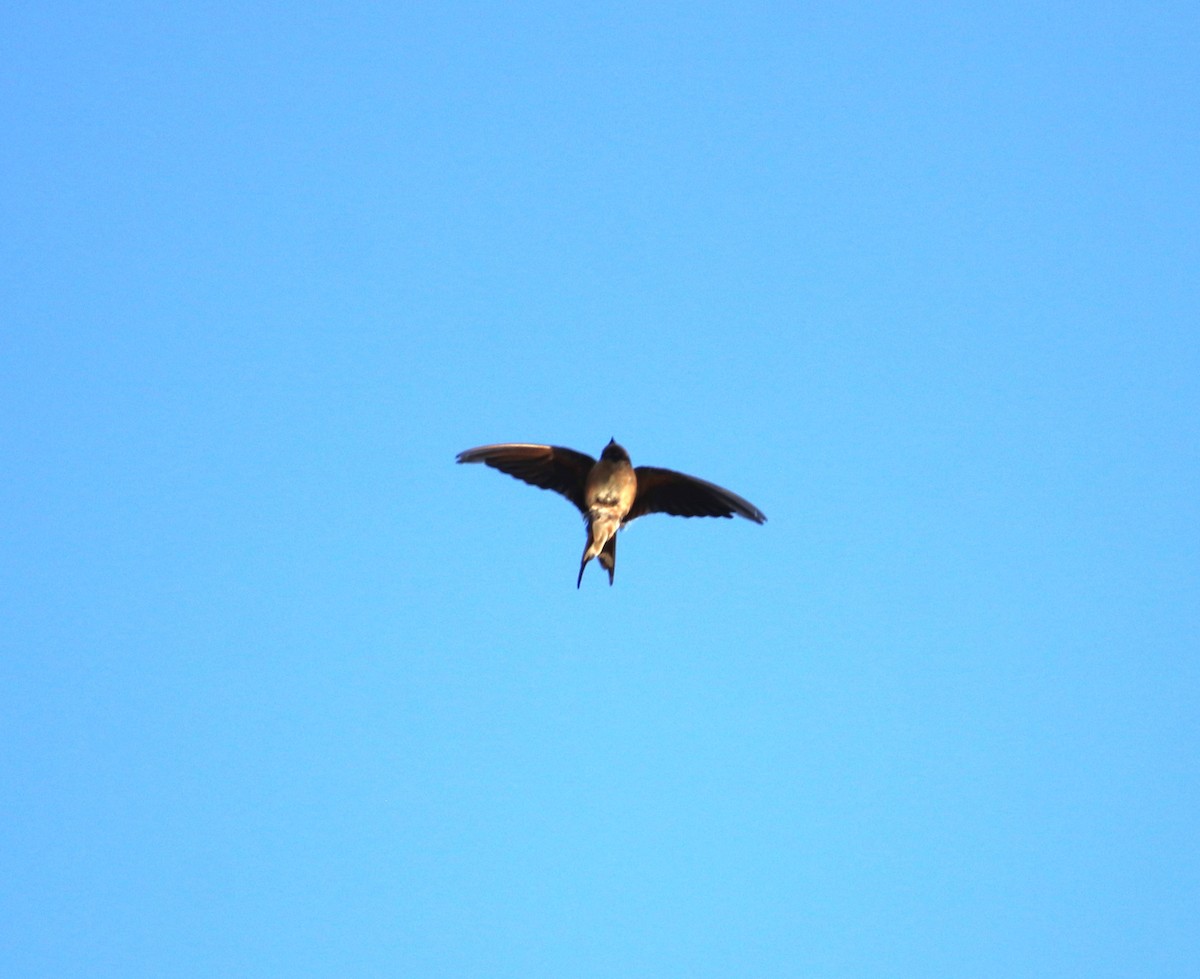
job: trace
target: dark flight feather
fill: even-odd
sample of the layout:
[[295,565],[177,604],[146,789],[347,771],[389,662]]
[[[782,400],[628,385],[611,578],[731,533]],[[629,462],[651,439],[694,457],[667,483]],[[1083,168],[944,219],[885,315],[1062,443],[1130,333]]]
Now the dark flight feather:
[[552,490],[561,494],[576,506],[582,513],[586,513],[584,493],[588,473],[596,463],[594,458],[571,449],[557,446],[520,443],[504,443],[471,448],[458,454],[458,463],[471,463],[482,462],[489,466],[539,488]]
[[635,470],[637,481],[637,495],[624,523],[644,515],[656,512],[685,517],[707,516],[731,518],[735,513],[761,525],[766,521],[765,515],[745,499],[721,487],[701,479],[658,467],[638,466]]

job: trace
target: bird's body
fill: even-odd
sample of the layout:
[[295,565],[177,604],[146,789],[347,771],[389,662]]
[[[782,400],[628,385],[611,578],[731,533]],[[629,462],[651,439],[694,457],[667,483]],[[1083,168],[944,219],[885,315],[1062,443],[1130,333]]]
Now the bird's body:
[[557,491],[571,501],[582,513],[587,523],[587,538],[577,581],[578,588],[588,561],[597,557],[614,583],[616,534],[625,524],[646,513],[663,512],[674,515],[731,517],[735,513],[760,524],[766,519],[762,512],[744,499],[716,485],[674,471],[652,467],[633,467],[627,451],[611,439],[598,460],[574,450],[541,444],[509,443],[484,446],[464,451],[457,456],[458,463],[482,462],[538,487]]
[[587,475],[584,496],[588,535],[577,581],[578,588],[588,560],[599,557],[602,566],[608,571],[611,585],[615,570],[615,554],[616,534],[624,522],[636,498],[637,478],[628,456],[620,446],[611,443]]

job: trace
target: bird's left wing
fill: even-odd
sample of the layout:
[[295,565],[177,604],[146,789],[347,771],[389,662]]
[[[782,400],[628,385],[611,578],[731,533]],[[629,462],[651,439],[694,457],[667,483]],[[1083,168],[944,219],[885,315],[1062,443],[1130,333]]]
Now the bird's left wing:
[[540,444],[506,443],[477,447],[460,452],[457,457],[458,463],[473,463],[480,462],[537,487],[558,492],[569,500],[582,512],[586,511],[584,493],[587,476],[596,461],[592,457],[568,448]]
[[756,507],[743,498],[719,486],[700,479],[670,470],[639,465],[635,470],[637,481],[637,494],[625,522],[649,513],[660,512],[683,517],[708,516],[729,518],[736,514],[760,524],[766,521],[765,515]]

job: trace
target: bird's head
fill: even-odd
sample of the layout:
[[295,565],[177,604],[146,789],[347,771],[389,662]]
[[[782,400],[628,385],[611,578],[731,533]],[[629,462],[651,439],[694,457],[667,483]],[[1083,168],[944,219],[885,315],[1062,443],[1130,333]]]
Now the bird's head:
[[606,445],[601,454],[601,459],[609,461],[619,461],[630,462],[630,458],[626,450],[613,439],[610,439],[610,442]]

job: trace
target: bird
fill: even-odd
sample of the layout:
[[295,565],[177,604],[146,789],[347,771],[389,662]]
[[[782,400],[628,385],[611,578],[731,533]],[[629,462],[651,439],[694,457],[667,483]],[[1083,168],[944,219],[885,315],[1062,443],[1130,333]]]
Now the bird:
[[684,517],[705,516],[730,518],[735,514],[762,525],[767,519],[759,509],[737,494],[707,481],[671,470],[652,466],[633,467],[628,451],[611,438],[597,460],[584,453],[560,446],[526,443],[505,443],[480,446],[457,453],[457,463],[482,463],[537,487],[558,492],[578,508],[587,523],[587,537],[577,579],[578,590],[587,564],[595,557],[608,573],[610,587],[615,578],[616,532],[636,518],[655,512]]

